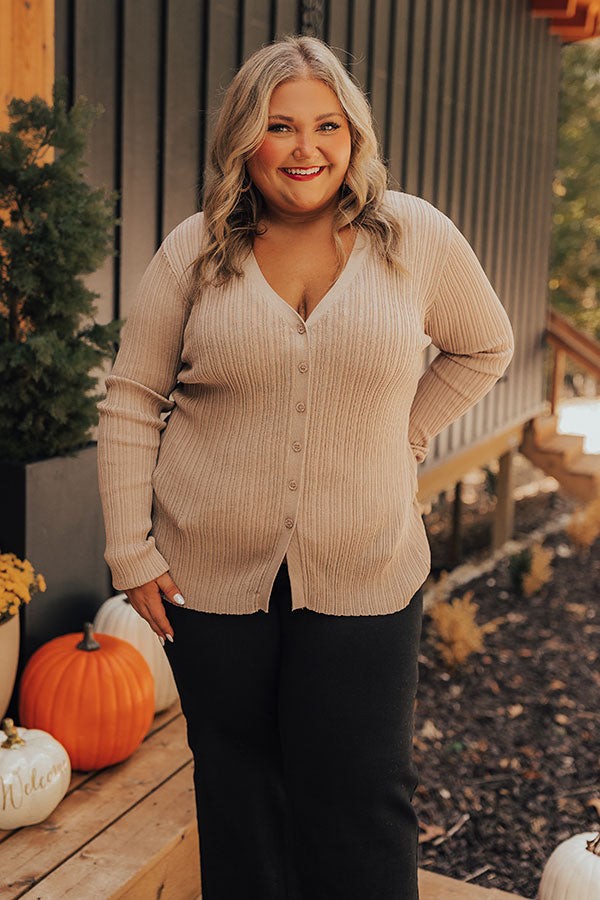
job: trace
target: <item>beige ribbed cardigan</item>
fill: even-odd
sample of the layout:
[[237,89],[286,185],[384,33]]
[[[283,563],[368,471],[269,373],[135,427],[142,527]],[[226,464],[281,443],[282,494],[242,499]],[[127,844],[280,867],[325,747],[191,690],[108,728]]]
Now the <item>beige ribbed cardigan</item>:
[[[269,597],[279,567],[286,556],[294,609],[302,607],[333,615],[387,614],[404,608],[430,572],[430,549],[417,498],[417,464],[425,458],[430,440],[482,398],[506,370],[515,349],[510,321],[467,240],[447,216],[421,197],[388,190],[385,199],[404,223],[403,258],[412,276],[390,272],[376,256],[367,233],[360,232],[342,274],[305,321],[270,287],[251,252],[244,262],[244,275],[219,288],[206,288],[197,303],[190,304],[188,264],[199,254],[203,212],[185,218],[166,238],[143,274],[124,328],[119,352],[106,382],[107,397],[99,403],[98,472],[107,539],[105,556],[117,590],[138,586],[169,570],[190,609],[242,615],[269,608]],[[423,349],[432,342],[440,351],[422,374]]]

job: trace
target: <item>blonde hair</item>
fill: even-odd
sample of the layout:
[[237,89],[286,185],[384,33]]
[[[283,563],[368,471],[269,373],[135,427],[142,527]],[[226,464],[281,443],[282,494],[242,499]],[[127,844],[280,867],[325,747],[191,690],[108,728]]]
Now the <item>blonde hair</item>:
[[193,286],[199,288],[204,284],[222,285],[232,277],[243,275],[241,264],[250,251],[266,208],[262,195],[253,184],[246,170],[246,162],[260,146],[267,130],[270,98],[274,89],[284,81],[309,77],[322,81],[335,93],[347,117],[351,136],[351,157],[333,223],[333,236],[338,262],[337,278],[346,263],[346,254],[338,232],[344,225],[363,229],[372,235],[376,251],[391,268],[407,273],[400,259],[401,223],[383,201],[387,183],[387,171],[381,159],[369,104],[359,85],[352,78],[327,44],[315,37],[289,35],[254,52],[238,71],[225,92],[209,154],[210,169],[203,196],[204,228],[203,248],[193,264]]

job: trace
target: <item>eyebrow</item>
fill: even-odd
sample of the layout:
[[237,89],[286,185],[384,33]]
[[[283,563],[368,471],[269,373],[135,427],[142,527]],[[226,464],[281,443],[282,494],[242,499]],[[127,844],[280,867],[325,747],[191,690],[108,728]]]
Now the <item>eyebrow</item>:
[[[331,113],[322,114],[315,117],[315,122],[325,118],[329,118],[334,116],[343,117],[343,114],[338,112],[329,112]],[[287,116],[280,114],[269,115],[268,119],[275,118],[282,119],[289,122],[293,122],[293,117]]]

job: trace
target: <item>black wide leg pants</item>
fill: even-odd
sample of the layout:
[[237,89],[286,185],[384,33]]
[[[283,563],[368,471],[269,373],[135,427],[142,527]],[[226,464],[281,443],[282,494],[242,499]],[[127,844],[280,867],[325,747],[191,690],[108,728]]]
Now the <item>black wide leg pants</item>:
[[244,615],[200,612],[165,603],[175,640],[164,645],[177,684],[193,755],[203,900],[417,900],[418,820],[411,803],[419,775],[412,758],[413,716],[418,677],[418,650],[421,632],[423,595],[420,587],[405,609],[387,615],[331,616],[303,608],[292,612],[288,569],[284,560],[275,581],[268,610]]

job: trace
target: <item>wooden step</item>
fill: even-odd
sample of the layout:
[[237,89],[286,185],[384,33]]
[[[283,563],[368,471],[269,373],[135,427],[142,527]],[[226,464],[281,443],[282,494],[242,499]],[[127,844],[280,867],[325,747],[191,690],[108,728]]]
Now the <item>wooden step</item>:
[[[164,900],[201,900],[200,862],[193,779],[193,761],[187,742],[185,721],[178,701],[172,708],[156,716],[149,733],[137,751],[123,763],[92,773],[73,772],[69,792],[50,817],[40,824],[0,833],[0,900],[147,900],[160,897]],[[466,883],[420,868],[419,885],[421,900],[520,900],[516,895]]]
[[494,888],[490,889],[467,883],[419,868],[418,876],[420,900],[526,900],[519,895]]
[[[92,773],[73,772],[68,793],[50,817],[40,824],[0,833],[0,900],[41,897],[45,900],[69,896],[74,899],[121,897],[113,891],[98,853],[111,846],[110,860],[120,884],[129,885],[137,879],[152,880],[156,867],[161,868],[163,833],[161,824],[164,818],[162,804],[170,808],[169,790],[177,791],[177,807],[180,811],[179,833],[174,818],[168,828],[169,840],[175,841],[176,834],[189,855],[190,830],[194,821],[192,770],[192,755],[187,743],[185,722],[178,702],[170,709],[156,716],[149,733],[134,754],[123,762]],[[140,828],[136,810],[144,810],[148,831],[132,850],[124,839],[119,822],[127,819],[131,826]],[[82,893],[83,886],[74,887],[83,868],[95,886],[89,893]],[[191,900],[199,891],[199,880],[187,894],[167,894],[174,899]],[[152,835],[154,831],[160,834],[158,850]],[[131,868],[132,854],[135,858],[134,867],[140,866],[134,873]],[[142,862],[135,854],[139,852],[147,853]],[[97,881],[108,885],[104,889]],[[153,892],[144,896],[158,896]]]
[[83,900],[87,898],[100,900],[147,900],[152,897],[163,897],[175,900],[193,900],[199,895],[200,881],[198,835],[194,820],[195,812],[192,766],[188,764],[107,828],[98,834],[28,891],[20,896],[25,900]]
[[583,452],[583,448],[585,441],[584,436],[572,434],[553,434],[555,435],[545,437],[541,442],[536,441],[538,448],[542,453],[549,454],[557,457],[562,464],[566,464],[580,456]]
[[578,458],[570,462],[568,467],[570,472],[574,474],[588,475],[594,477],[600,478],[600,453],[583,454]]
[[536,443],[541,442],[546,438],[551,436],[557,433],[558,423],[558,418],[557,413],[537,416],[531,420],[531,426],[533,430],[536,442]]
[[587,454],[582,451],[586,439],[581,435],[553,433],[551,429],[556,426],[557,416],[545,415],[532,419],[524,429],[519,451],[530,460],[533,464],[558,480],[565,491],[583,503],[587,503],[600,493],[600,454]]

